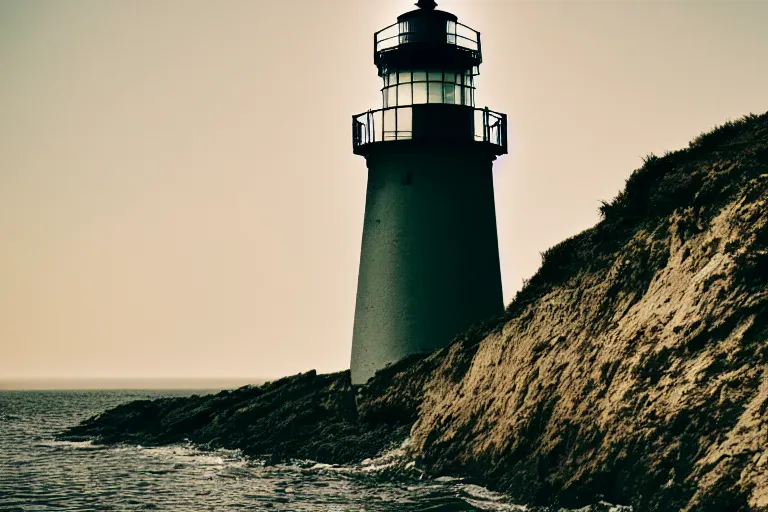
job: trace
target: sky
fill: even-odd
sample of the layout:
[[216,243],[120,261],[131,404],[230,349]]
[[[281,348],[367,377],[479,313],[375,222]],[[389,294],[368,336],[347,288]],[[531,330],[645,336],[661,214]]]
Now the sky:
[[[372,33],[394,22],[414,1],[138,0],[126,3],[95,0],[0,0],[0,379],[60,378],[272,378],[313,369],[324,372],[348,369],[366,187],[365,159],[352,154],[350,116],[381,106],[380,86],[372,56]],[[597,222],[600,200],[613,198],[644,155],[682,148],[695,136],[728,119],[768,111],[768,1],[644,0],[586,1],[442,0],[438,4],[481,33],[484,51],[476,103],[509,115],[510,153],[495,161],[494,182],[505,303],[539,267],[541,251]]]

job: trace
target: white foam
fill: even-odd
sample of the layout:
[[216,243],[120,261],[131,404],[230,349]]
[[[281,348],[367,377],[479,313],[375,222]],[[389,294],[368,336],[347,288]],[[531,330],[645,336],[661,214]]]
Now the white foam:
[[[615,505],[604,501],[601,501],[597,504],[604,507],[609,507],[607,512],[632,512],[632,507],[630,506]],[[591,512],[593,506],[592,505],[584,507],[577,509],[566,509],[562,508],[557,512]]]

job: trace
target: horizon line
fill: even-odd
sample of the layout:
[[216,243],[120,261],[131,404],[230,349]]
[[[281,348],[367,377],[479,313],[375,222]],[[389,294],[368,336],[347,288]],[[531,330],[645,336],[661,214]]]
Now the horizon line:
[[34,390],[38,391],[53,390],[89,390],[108,389],[115,390],[122,389],[126,390],[137,389],[145,390],[158,389],[175,389],[179,390],[196,389],[223,389],[229,387],[241,387],[247,385],[260,385],[280,378],[256,377],[23,377],[21,378],[0,378],[0,391],[15,391]]

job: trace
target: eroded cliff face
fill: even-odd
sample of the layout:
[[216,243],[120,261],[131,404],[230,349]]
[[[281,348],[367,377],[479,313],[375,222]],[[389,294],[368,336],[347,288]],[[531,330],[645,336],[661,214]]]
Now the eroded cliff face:
[[457,343],[429,358],[439,364],[426,386],[419,417],[412,430],[412,455],[431,472],[468,475],[530,503],[578,505],[592,503],[601,496],[613,503],[632,504],[636,510],[768,510],[768,115],[751,117],[693,142],[691,149],[652,159],[628,181],[627,190],[603,208],[603,222],[545,254],[542,268],[508,309],[508,319],[479,343]]

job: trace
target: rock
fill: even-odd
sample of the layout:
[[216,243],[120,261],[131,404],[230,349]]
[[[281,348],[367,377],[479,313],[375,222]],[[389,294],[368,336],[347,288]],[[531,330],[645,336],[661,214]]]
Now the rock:
[[[311,371],[257,387],[250,386],[209,396],[136,401],[121,405],[68,429],[58,436],[63,439],[93,440],[97,444],[131,443],[149,446],[191,442],[204,449],[228,448],[242,450],[246,455],[264,457],[266,465],[275,465],[294,459],[304,459],[333,464],[349,464],[374,456],[391,446],[399,446],[406,437],[417,416],[420,392],[417,379],[413,386],[403,386],[400,392],[381,384],[374,386],[376,394],[367,394],[365,399],[356,398],[356,392],[349,383],[349,371],[322,376]],[[398,368],[409,367],[420,359],[416,357],[389,368],[381,377],[389,382],[399,382]]]

